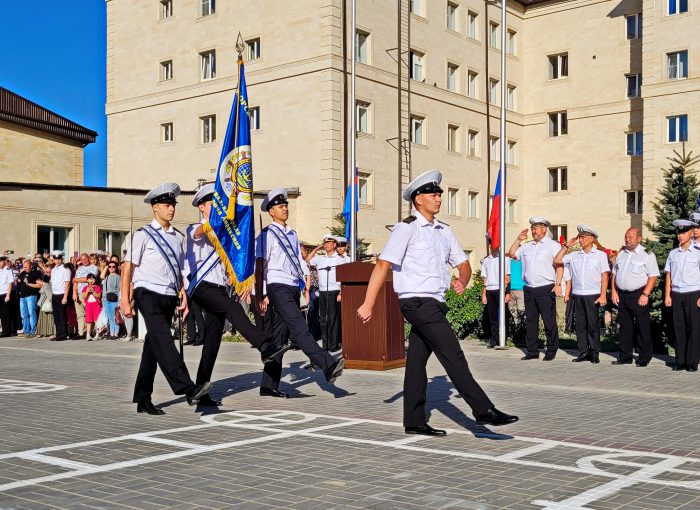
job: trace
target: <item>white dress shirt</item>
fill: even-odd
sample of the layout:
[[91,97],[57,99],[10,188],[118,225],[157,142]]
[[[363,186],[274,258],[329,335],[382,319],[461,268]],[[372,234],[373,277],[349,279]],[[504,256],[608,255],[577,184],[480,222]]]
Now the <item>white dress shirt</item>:
[[[224,265],[216,252],[207,235],[203,233],[201,237],[197,238],[194,237],[195,230],[201,225],[207,222],[203,218],[200,223],[193,224],[188,227],[186,231],[186,247],[185,264],[183,269],[183,273],[191,282],[193,273],[198,272],[194,277],[216,285],[225,286],[228,284],[228,278]],[[203,272],[207,272],[206,273],[202,279]]]
[[392,264],[394,289],[400,298],[421,297],[428,297],[443,301],[446,292],[450,286],[451,276],[447,268],[448,262],[453,268],[467,261],[467,257],[449,226],[436,220],[431,223],[422,215],[416,211],[416,219],[410,223],[401,222],[395,226],[379,258]]
[[51,272],[50,280],[52,292],[53,295],[63,295],[65,291],[65,283],[71,281],[71,271],[64,264],[54,266]]
[[7,293],[8,287],[14,283],[14,272],[11,267],[5,266],[0,272],[0,296],[3,300]]
[[[324,292],[327,291],[331,292],[336,291],[340,291],[341,287],[340,283],[336,279],[336,267],[348,262],[345,257],[340,256],[336,251],[331,255],[316,255],[310,260],[309,264],[317,268],[319,285],[319,290]],[[331,268],[327,270],[324,268]]]
[[[130,262],[135,265],[133,270],[132,281],[134,288],[144,288],[158,294],[176,296],[181,285],[176,279],[168,263],[165,259],[160,249],[146,232],[141,229],[134,233],[133,238],[127,249],[124,261]],[[184,264],[183,235],[171,226],[166,230],[154,219],[149,225],[158,232],[152,235],[161,234],[175,254],[179,266],[174,269],[180,272]]]
[[[485,290],[499,290],[499,255],[494,256],[490,254],[481,261],[481,275],[486,281]],[[511,275],[511,257],[505,257],[505,275]]]
[[650,277],[658,277],[660,274],[656,257],[651,251],[647,251],[643,246],[639,245],[631,251],[624,247],[617,255],[612,271],[615,276],[615,286],[619,289],[625,291],[634,291],[644,287],[647,283]]
[[553,263],[555,257],[559,252],[561,248],[560,244],[550,238],[545,236],[540,242],[530,241],[520,246],[513,257],[517,260],[522,260],[523,274],[523,279],[527,287],[538,287],[555,284],[556,272]]
[[[284,249],[280,244],[276,235],[268,230],[276,228],[276,234],[282,238],[287,250],[292,250],[290,255],[299,261],[300,268],[303,276],[309,275],[308,266],[301,254],[300,244],[296,231],[288,225],[283,226],[273,223],[266,228],[256,239],[256,257],[265,259],[263,274],[265,286],[275,283],[296,286],[301,284],[295,265],[289,259]],[[284,241],[284,237],[290,242]]]
[[569,268],[571,275],[572,294],[581,296],[598,295],[601,293],[602,285],[602,275],[610,271],[608,260],[606,253],[593,246],[590,251],[579,250],[566,254],[563,259],[564,266]]
[[670,272],[671,278],[671,291],[686,293],[700,290],[700,249],[691,245],[685,250],[680,247],[674,249],[669,253],[664,270],[666,272]]

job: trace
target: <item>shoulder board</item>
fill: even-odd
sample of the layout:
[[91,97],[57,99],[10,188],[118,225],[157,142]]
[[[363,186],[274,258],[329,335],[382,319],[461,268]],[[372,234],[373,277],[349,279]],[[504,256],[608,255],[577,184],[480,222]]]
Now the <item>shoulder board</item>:
[[416,216],[412,215],[402,220],[403,223],[409,224],[413,222],[417,219]]
[[267,232],[269,229],[269,225],[267,226],[263,228],[262,228],[261,232]]
[[700,250],[700,245],[693,245],[693,248],[697,250]]
[[144,231],[144,227],[139,227],[141,228],[136,229],[135,232]]
[[437,219],[438,223],[439,223],[446,226],[448,226],[450,225],[442,221],[438,220]]
[[185,237],[185,236],[181,231],[174,227],[173,226],[173,230],[178,233],[182,236]]

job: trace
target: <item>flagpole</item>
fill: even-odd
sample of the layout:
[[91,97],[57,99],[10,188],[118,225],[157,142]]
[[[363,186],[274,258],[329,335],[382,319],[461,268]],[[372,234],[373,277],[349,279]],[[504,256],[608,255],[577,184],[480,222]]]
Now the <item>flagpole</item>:
[[505,231],[506,219],[507,185],[506,180],[506,103],[507,99],[506,70],[506,37],[507,33],[506,16],[506,0],[501,0],[502,7],[501,12],[501,83],[500,126],[500,149],[499,175],[501,187],[501,196],[499,205],[500,213],[500,222],[499,226],[500,234],[499,269],[499,348],[505,348],[506,342],[505,278],[505,254],[504,245],[506,237]]
[[356,104],[355,93],[357,47],[356,40],[356,0],[352,0],[351,15],[352,50],[351,53],[351,90],[350,99],[351,103],[350,112],[351,124],[350,135],[351,139],[350,150],[350,189],[351,197],[350,220],[350,238],[349,242],[351,262],[357,261],[357,215],[356,211],[357,207],[356,184],[357,169],[356,158]]

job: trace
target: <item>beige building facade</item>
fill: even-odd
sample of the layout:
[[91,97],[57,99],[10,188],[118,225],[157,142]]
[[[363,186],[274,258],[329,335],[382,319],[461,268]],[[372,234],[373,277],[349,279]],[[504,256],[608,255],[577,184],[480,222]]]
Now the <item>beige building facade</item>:
[[[357,115],[357,164],[360,174],[359,234],[376,254],[382,247],[393,224],[409,213],[398,192],[410,178],[431,167],[443,171],[443,220],[450,224],[474,259],[484,256],[486,220],[498,169],[500,77],[500,8],[477,0],[357,1],[357,34],[351,34],[349,4],[340,0],[269,1],[107,0],[107,49],[108,187],[148,187],[169,179],[179,182],[183,189],[194,189],[198,179],[212,179],[217,167],[237,78],[235,39],[241,31],[253,127],[252,139],[255,188],[298,187],[300,194],[292,220],[304,240],[319,239],[342,209],[349,163],[349,114]],[[625,229],[648,219],[666,158],[685,140],[692,150],[699,116],[696,39],[692,29],[700,12],[694,2],[637,0],[612,1],[562,0],[507,3],[507,223],[509,243],[532,215],[546,215],[554,223],[553,236],[572,236],[579,222],[596,226],[606,247],[620,244]],[[350,56],[354,40],[358,50],[356,112],[348,112]]]

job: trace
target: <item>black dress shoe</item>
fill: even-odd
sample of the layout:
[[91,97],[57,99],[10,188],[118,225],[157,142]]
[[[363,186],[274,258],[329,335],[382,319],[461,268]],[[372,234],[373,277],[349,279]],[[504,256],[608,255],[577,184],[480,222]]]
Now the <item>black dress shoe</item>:
[[405,427],[405,433],[408,434],[424,435],[431,436],[446,436],[446,430],[435,429],[426,423],[422,425],[409,427]]
[[196,385],[191,392],[187,394],[187,401],[190,406],[196,405],[202,397],[208,393],[211,388],[212,384],[211,382],[207,382],[200,385]]
[[677,364],[671,369],[674,371],[683,371],[687,369],[687,365],[685,364]]
[[599,354],[597,353],[591,353],[589,357],[591,363],[597,364],[600,363]]
[[198,402],[198,405],[201,406],[218,407],[222,405],[222,401],[218,400],[214,400],[209,394],[206,394],[201,397]]
[[165,415],[166,413],[161,409],[156,408],[151,401],[140,403],[137,404],[137,413],[146,413],[150,415]]
[[579,362],[588,361],[591,359],[588,353],[582,353],[584,354],[580,354],[577,358],[572,359],[572,362]]
[[629,365],[633,363],[633,359],[622,361],[618,359],[619,360],[614,360],[610,363],[613,365]]
[[481,425],[488,424],[486,425],[499,426],[509,424],[516,422],[519,418],[516,416],[505,414],[494,407],[480,415],[475,417],[476,422]]
[[533,353],[529,353],[522,357],[521,356],[521,360],[526,360],[539,359],[539,353],[531,354]]
[[637,367],[645,367],[649,365],[649,361],[641,361],[638,360],[634,362]]
[[686,367],[686,371],[691,372],[697,372],[698,370],[698,365],[696,364],[692,364],[694,365],[689,365]]
[[326,374],[326,379],[329,384],[333,384],[336,380],[342,374],[344,367],[344,360],[345,359],[341,358],[330,366]]
[[280,391],[276,389],[268,388],[260,388],[260,396],[276,397],[281,398],[288,398],[288,394]]
[[292,342],[288,340],[287,342],[280,347],[277,347],[271,344],[268,348],[261,352],[261,358],[263,363],[266,364],[276,359],[278,359],[288,350],[292,347]]
[[550,361],[554,360],[556,356],[556,352],[552,353],[546,353],[543,358],[543,361]]

